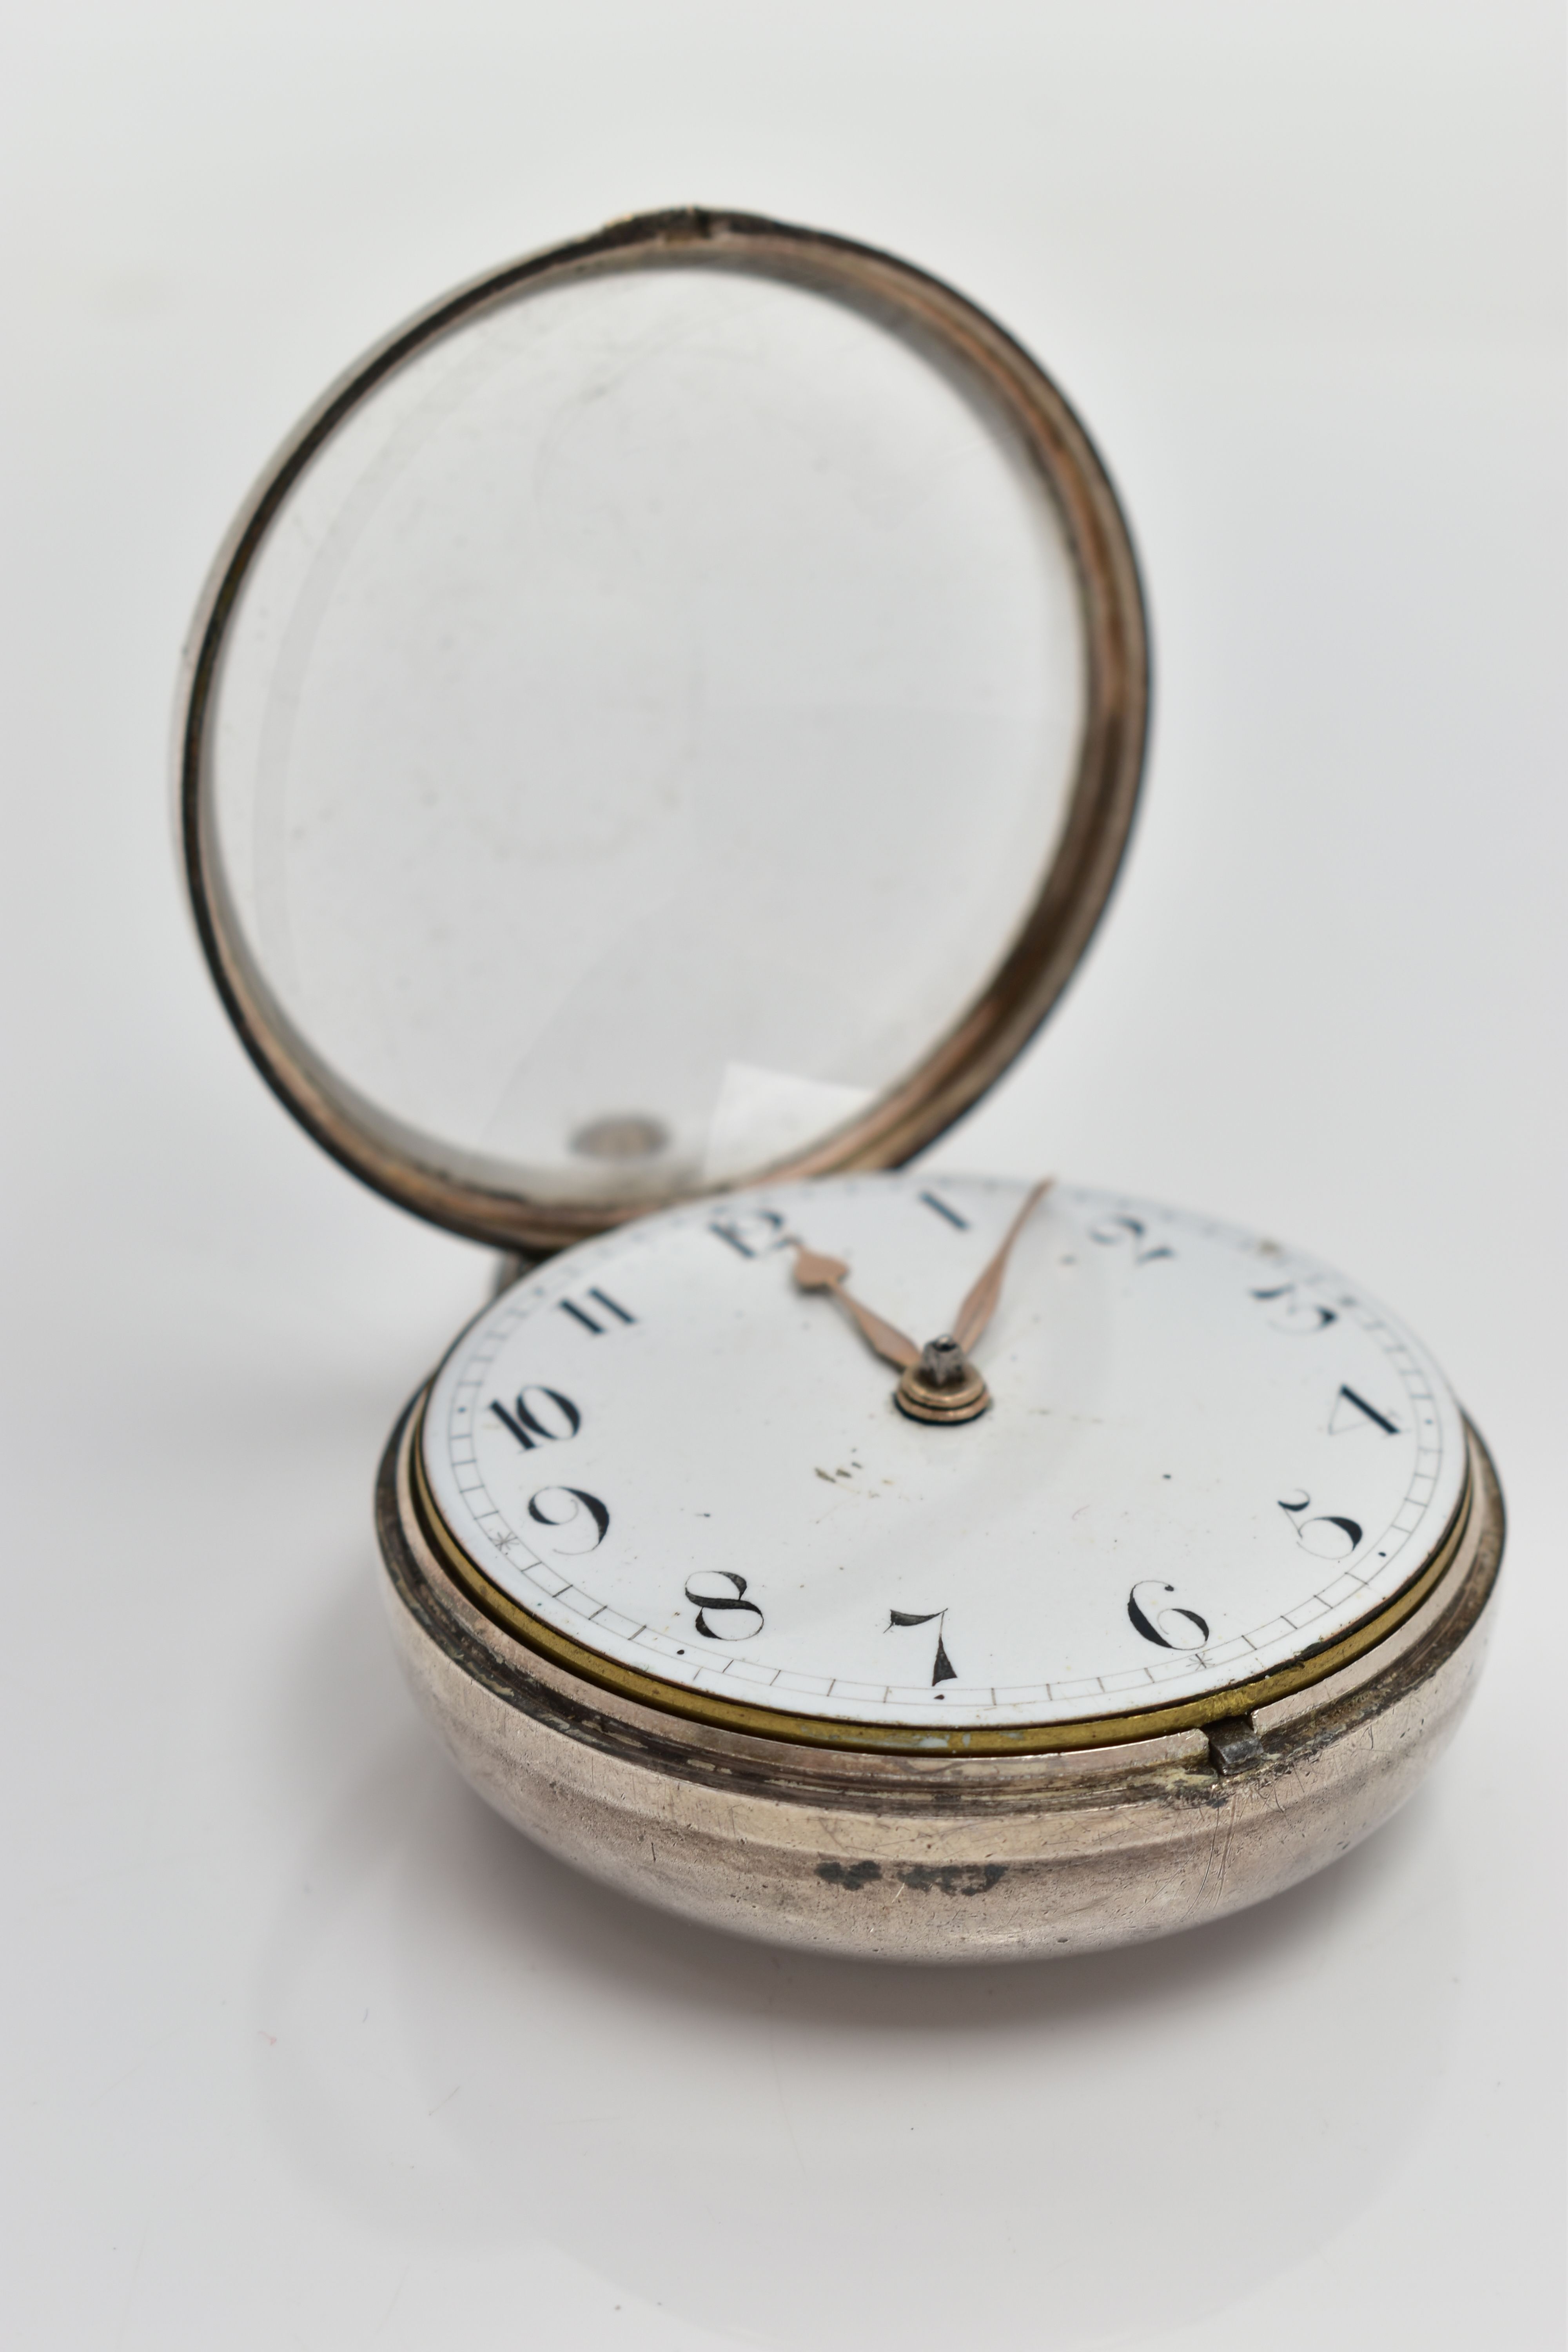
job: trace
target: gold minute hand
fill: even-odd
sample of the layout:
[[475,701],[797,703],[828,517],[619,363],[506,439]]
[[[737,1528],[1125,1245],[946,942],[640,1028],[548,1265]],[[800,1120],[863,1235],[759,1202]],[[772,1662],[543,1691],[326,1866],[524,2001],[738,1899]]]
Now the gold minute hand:
[[1010,1255],[1017,1236],[1035,1207],[1055,1181],[1054,1177],[1043,1180],[1033,1188],[1019,1209],[1000,1246],[962,1303],[952,1327],[952,1335],[967,1356],[988,1325],[996,1306]]
[[806,1291],[828,1291],[847,1307],[872,1349],[886,1360],[904,1370],[919,1363],[921,1350],[907,1336],[870,1310],[842,1286],[849,1269],[846,1263],[814,1252],[797,1241],[794,1274],[797,1286]]

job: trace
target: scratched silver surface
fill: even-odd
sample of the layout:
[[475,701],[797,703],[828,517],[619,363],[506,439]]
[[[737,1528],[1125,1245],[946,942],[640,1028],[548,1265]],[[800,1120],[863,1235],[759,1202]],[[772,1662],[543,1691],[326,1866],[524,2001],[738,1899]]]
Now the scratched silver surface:
[[626,1894],[733,1933],[842,1956],[924,1963],[995,1961],[1073,1954],[1149,1939],[1228,1914],[1292,1885],[1352,1848],[1405,1802],[1457,1729],[1481,1664],[1505,1529],[1500,1496],[1486,1449],[1471,1433],[1476,1503],[1455,1560],[1415,1618],[1313,1693],[1259,1714],[1256,1751],[1239,1769],[1219,1772],[1202,1730],[1104,1748],[1026,1758],[936,1759],[818,1750],[696,1726],[591,1685],[524,1648],[483,1615],[447,1576],[419,1533],[407,1491],[408,1419],[389,1444],[377,1493],[384,1600],[408,1686],[465,1778],[500,1813],[548,1850]]

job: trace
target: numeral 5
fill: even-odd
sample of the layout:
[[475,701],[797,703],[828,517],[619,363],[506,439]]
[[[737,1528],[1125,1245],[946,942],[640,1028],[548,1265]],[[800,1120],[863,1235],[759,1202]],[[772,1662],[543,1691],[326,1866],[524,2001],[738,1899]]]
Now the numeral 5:
[[1317,1557],[1328,1559],[1348,1559],[1363,1540],[1363,1528],[1352,1518],[1339,1515],[1317,1515],[1309,1518],[1302,1516],[1311,1508],[1311,1496],[1301,1489],[1295,1496],[1279,1499],[1279,1507],[1286,1515],[1303,1548]]

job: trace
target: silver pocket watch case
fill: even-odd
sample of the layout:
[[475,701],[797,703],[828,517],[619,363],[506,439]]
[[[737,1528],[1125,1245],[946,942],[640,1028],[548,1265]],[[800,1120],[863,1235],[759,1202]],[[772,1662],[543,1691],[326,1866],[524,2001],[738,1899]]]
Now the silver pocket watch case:
[[[943,1422],[941,1285],[896,1219],[921,1215],[968,1281],[1014,1207],[894,1179],[1011,1066],[1071,977],[1112,889],[1140,787],[1148,711],[1147,624],[1128,526],[1095,448],[1055,384],[1000,326],[948,286],[865,246],[744,215],[689,209],[644,216],[485,275],[399,328],[331,388],[274,459],[220,551],[190,638],[177,759],[186,873],[204,950],[244,1045],[289,1110],[349,1170],[415,1213],[510,1255],[515,1286],[470,1328],[393,1432],[375,1498],[388,1622],[410,1689],[468,1781],[531,1838],[625,1892],[734,1932],[840,1954],[933,1962],[1051,1956],[1152,1937],[1260,1900],[1334,1859],[1401,1805],[1454,1732],[1479,1667],[1504,1533],[1496,1475],[1434,1370],[1405,1391],[1446,1421],[1447,1448],[1346,1370],[1304,1376],[1316,1331],[1361,1318],[1408,1367],[1415,1347],[1354,1297],[1306,1309],[1311,1268],[1269,1283],[1237,1240],[1214,1315],[1280,1300],[1279,1358],[1236,1355],[1236,1394],[1257,1395],[1265,1472],[1238,1502],[1238,1463],[1194,1423],[1177,1496],[1155,1387],[1124,1384],[1122,1530],[1085,1549],[1060,1465],[1120,1508],[1117,1456],[1082,1434],[1141,1343],[1171,1348],[1203,1301],[1146,1307],[1183,1249],[1126,1204],[1053,1195],[1024,1239],[958,1426],[917,1426],[840,1310],[868,1281],[924,1346],[932,1425]],[[698,1451],[689,1399],[716,1362],[710,1429],[732,1452],[777,1412],[750,1520],[737,1487],[722,1549],[679,1480]],[[692,1232],[706,1217],[735,1294],[665,1276],[666,1324],[622,1295],[616,1241]],[[1295,1412],[1305,1458],[1361,1470],[1397,1438],[1411,1460],[1392,1502],[1314,1504],[1289,1447]],[[845,1424],[774,1491],[775,1459],[826,1397]],[[1050,1603],[1100,1579],[1104,1610],[1056,1654]],[[1244,1594],[1286,1559],[1308,1582],[1266,1625]],[[1015,1667],[1004,1654],[1006,1592],[1037,1612]],[[900,1630],[935,1645],[906,1691]],[[593,1388],[618,1346],[643,1369]],[[670,1299],[696,1318],[668,1355]]]

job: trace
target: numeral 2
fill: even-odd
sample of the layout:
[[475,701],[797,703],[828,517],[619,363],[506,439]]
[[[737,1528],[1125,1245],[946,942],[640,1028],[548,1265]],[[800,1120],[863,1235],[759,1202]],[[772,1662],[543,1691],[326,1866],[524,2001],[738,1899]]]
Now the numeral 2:
[[1176,1254],[1170,1246],[1163,1244],[1145,1248],[1143,1244],[1147,1230],[1141,1220],[1130,1214],[1118,1214],[1103,1220],[1101,1223],[1090,1229],[1090,1238],[1099,1244],[1109,1245],[1131,1243],[1134,1265],[1142,1265],[1158,1259],[1173,1257]]

